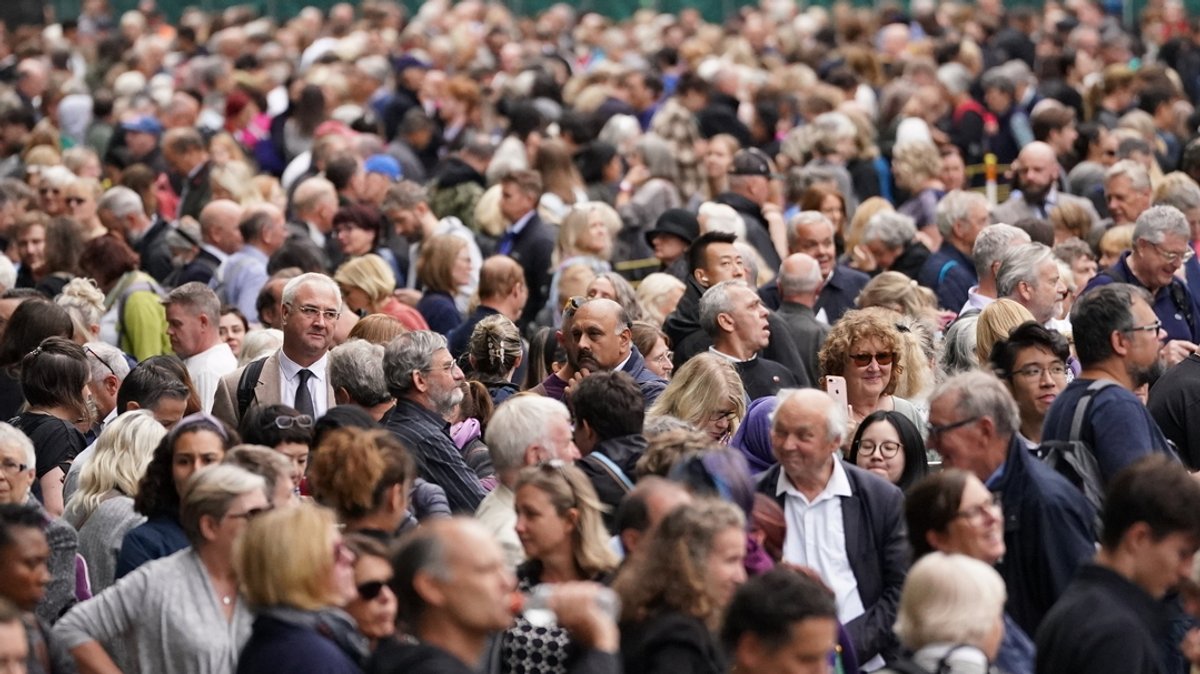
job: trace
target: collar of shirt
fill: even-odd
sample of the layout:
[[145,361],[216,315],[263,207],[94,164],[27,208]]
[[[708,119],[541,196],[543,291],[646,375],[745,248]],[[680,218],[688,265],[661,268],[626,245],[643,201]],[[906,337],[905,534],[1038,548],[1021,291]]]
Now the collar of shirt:
[[324,382],[326,374],[326,369],[328,358],[327,354],[322,356],[319,360],[306,368],[301,366],[286,356],[282,348],[279,353],[280,368],[283,374],[288,381],[292,381],[298,378],[301,369],[308,369],[315,376],[317,380]]
[[816,498],[809,502],[808,498],[793,485],[785,470],[781,467],[776,489],[776,495],[785,495],[798,497],[810,506],[831,498],[852,496],[852,490],[845,470],[840,460],[834,458],[833,472],[824,489]]
[[326,244],[326,235],[320,231],[320,229],[310,222],[305,221],[304,223],[307,229],[309,235],[318,246],[323,248]]
[[216,257],[219,263],[223,263],[228,259],[228,255],[214,245],[207,243],[201,243],[201,249]]
[[743,362],[748,362],[755,359],[756,355],[744,361],[717,350],[715,346],[710,346],[708,349],[709,352],[724,358],[735,364]]
[[632,357],[632,349],[630,353],[613,371],[615,372],[619,371],[623,371],[628,363]]
[[520,234],[532,219],[536,213],[536,209],[530,211],[519,219],[508,229],[506,233],[514,237]]

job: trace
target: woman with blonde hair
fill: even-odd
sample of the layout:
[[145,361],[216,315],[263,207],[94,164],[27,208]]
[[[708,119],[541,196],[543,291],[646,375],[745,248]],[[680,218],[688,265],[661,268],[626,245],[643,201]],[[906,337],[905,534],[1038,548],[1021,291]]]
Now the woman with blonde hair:
[[506,316],[495,314],[485,318],[477,324],[468,342],[467,354],[474,379],[485,385],[494,405],[500,404],[519,391],[519,386],[512,381],[512,377],[522,361],[523,347],[519,330]]
[[891,203],[882,197],[871,197],[859,204],[845,231],[845,252],[839,261],[855,269],[869,273],[874,271],[876,267],[873,257],[863,244],[863,239],[868,223],[873,216],[881,212],[895,210]]
[[82,345],[99,338],[101,320],[105,312],[105,296],[91,279],[75,278],[68,282],[58,296],[53,301],[67,312],[74,327],[74,341]]
[[343,541],[332,512],[315,504],[303,503],[295,507],[275,510],[251,521],[235,552],[234,562],[246,601],[256,612],[251,634],[238,659],[237,672],[252,673],[267,671],[319,671],[334,674],[356,674],[361,671],[368,655],[368,642],[359,632],[354,620],[342,609],[357,596],[354,572],[355,556]]
[[643,320],[661,327],[668,315],[672,313],[686,289],[684,283],[672,275],[661,272],[655,272],[643,279],[639,284],[636,290],[636,297],[643,310]]
[[547,302],[551,314],[556,315],[555,325],[562,319],[557,315],[561,308],[561,297],[558,290],[560,280],[565,270],[575,265],[585,265],[597,274],[610,271],[615,237],[622,227],[622,221],[616,210],[602,202],[587,202],[571,207],[564,217],[560,227],[555,253],[555,265],[550,285],[550,295]]
[[224,199],[231,200],[243,206],[260,203],[262,199],[254,184],[254,173],[248,164],[238,161],[230,161],[212,167],[209,177],[213,200]]
[[845,377],[847,400],[851,409],[851,423],[857,423],[877,410],[893,410],[905,416],[919,429],[925,424],[914,404],[894,394],[907,365],[901,359],[905,353],[902,334],[896,327],[898,314],[880,307],[847,311],[832,327],[818,356],[823,389],[826,375]]
[[[608,582],[619,561],[609,546],[609,535],[602,518],[603,505],[586,474],[575,466],[558,462],[548,462],[521,470],[514,486],[517,534],[527,558],[517,569],[518,590],[528,593],[537,585],[581,581]],[[501,649],[501,672],[568,672],[567,663],[572,649],[570,635],[561,628],[540,628],[519,617],[516,623],[503,634]]]
[[359,320],[349,332],[348,339],[362,339],[371,343],[385,346],[398,336],[409,331],[395,318],[381,313],[367,315]]
[[135,410],[120,415],[106,426],[100,435],[90,458],[82,469],[79,487],[69,500],[62,517],[78,531],[79,553],[86,561],[93,595],[112,585],[115,577],[117,557],[125,534],[147,519],[134,511],[134,496],[157,447],[167,432],[149,410]]
[[[897,184],[913,196],[896,210],[915,219],[916,228],[930,237],[936,233],[936,207],[946,190],[941,180],[941,156],[936,146],[930,141],[913,140],[899,142],[894,149],[893,166]],[[931,251],[940,248],[940,233],[930,247]]]
[[426,290],[416,307],[425,320],[431,330],[446,335],[463,322],[464,317],[458,309],[454,298],[471,282],[471,260],[469,248],[465,240],[457,235],[446,234],[433,237],[422,243],[417,265],[417,279]]
[[647,412],[647,417],[672,416],[686,421],[707,434],[715,442],[726,444],[736,431],[746,413],[746,394],[741,378],[728,359],[712,353],[704,352],[690,358],[674,373],[671,381],[658,399]]
[[858,308],[862,309],[877,307],[891,310],[902,315],[918,318],[937,316],[937,298],[930,289],[920,285],[913,279],[898,271],[884,271],[870,280],[857,297]]
[[993,346],[999,341],[1007,340],[1011,331],[1018,326],[1036,320],[1027,308],[1013,300],[1003,298],[991,303],[980,312],[976,327],[976,359],[982,365],[987,365]]
[[538,205],[538,213],[546,222],[556,225],[560,224],[571,206],[588,201],[585,185],[565,145],[560,141],[552,139],[543,141],[538,147],[534,155],[531,168],[541,174],[544,190]]
[[673,509],[639,546],[638,552],[621,570],[613,586],[621,600],[622,657],[625,671],[646,674],[724,672],[724,658],[714,636],[721,616],[746,576],[744,565],[746,550],[745,518],[742,509],[730,502],[709,499]]
[[430,329],[424,318],[416,309],[402,303],[394,297],[396,278],[389,264],[377,255],[371,253],[347,260],[334,274],[347,308],[361,316],[377,313],[389,315],[398,320],[407,330],[425,330]]

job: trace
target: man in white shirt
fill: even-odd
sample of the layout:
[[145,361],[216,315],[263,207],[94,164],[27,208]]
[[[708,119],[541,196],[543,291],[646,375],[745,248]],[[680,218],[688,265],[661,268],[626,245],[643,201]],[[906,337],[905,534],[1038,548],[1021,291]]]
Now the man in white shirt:
[[778,464],[763,475],[757,489],[775,498],[785,512],[786,532],[783,550],[783,561],[815,569],[836,596],[839,617],[851,638],[864,670],[876,671],[899,654],[893,631],[900,593],[910,560],[903,519],[903,495],[899,489],[881,478],[836,458],[847,429],[847,411],[826,394],[814,389],[783,389],[778,393],[779,403],[772,417],[771,442]]
[[197,281],[182,285],[170,292],[164,302],[167,321],[167,333],[174,353],[184,360],[203,408],[207,412],[211,412],[217,387],[221,377],[237,369],[238,363],[231,349],[219,336],[220,303],[214,291]]

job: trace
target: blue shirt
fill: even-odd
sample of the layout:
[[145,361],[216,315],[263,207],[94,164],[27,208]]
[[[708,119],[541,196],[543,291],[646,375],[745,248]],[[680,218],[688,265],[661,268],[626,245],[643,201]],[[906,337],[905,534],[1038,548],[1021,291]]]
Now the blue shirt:
[[[1195,343],[1200,340],[1200,307],[1185,283],[1174,276],[1170,284],[1153,293],[1152,307],[1169,340],[1183,340]],[[1146,288],[1133,274],[1128,264],[1129,252],[1125,252],[1113,267],[1101,272],[1088,283],[1085,292],[1099,286],[1115,282],[1126,282],[1139,287]],[[1187,321],[1187,313],[1191,313],[1191,321]]]

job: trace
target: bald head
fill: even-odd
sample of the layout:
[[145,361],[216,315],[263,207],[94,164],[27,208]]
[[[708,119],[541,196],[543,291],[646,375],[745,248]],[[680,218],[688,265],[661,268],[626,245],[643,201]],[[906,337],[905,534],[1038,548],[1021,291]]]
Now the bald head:
[[810,306],[814,303],[822,281],[822,276],[820,266],[817,260],[809,255],[802,253],[795,253],[784,259],[780,268],[778,281],[781,299],[785,301],[796,302]]
[[616,514],[616,522],[619,535],[627,556],[635,555],[642,539],[656,528],[667,515],[678,507],[692,503],[693,497],[680,483],[669,481],[657,476],[648,476],[641,479],[625,498],[621,501]]
[[1059,176],[1059,164],[1056,154],[1051,146],[1044,142],[1036,141],[1024,146],[1018,157],[1018,172],[1023,197],[1027,203],[1038,205],[1043,204]]
[[209,202],[201,211],[199,215],[199,221],[203,241],[230,255],[240,250],[243,245],[243,240],[238,224],[241,220],[243,215],[243,208],[232,200],[218,199]]
[[567,337],[578,351],[577,362],[580,367],[593,371],[612,371],[630,356],[632,345],[631,320],[620,304],[608,299],[598,298],[585,302],[575,314]]
[[337,192],[333,184],[328,180],[322,177],[313,177],[305,180],[297,186],[293,196],[293,209],[297,217],[318,227],[322,232],[327,233],[332,227],[332,220],[336,212],[338,204]]

